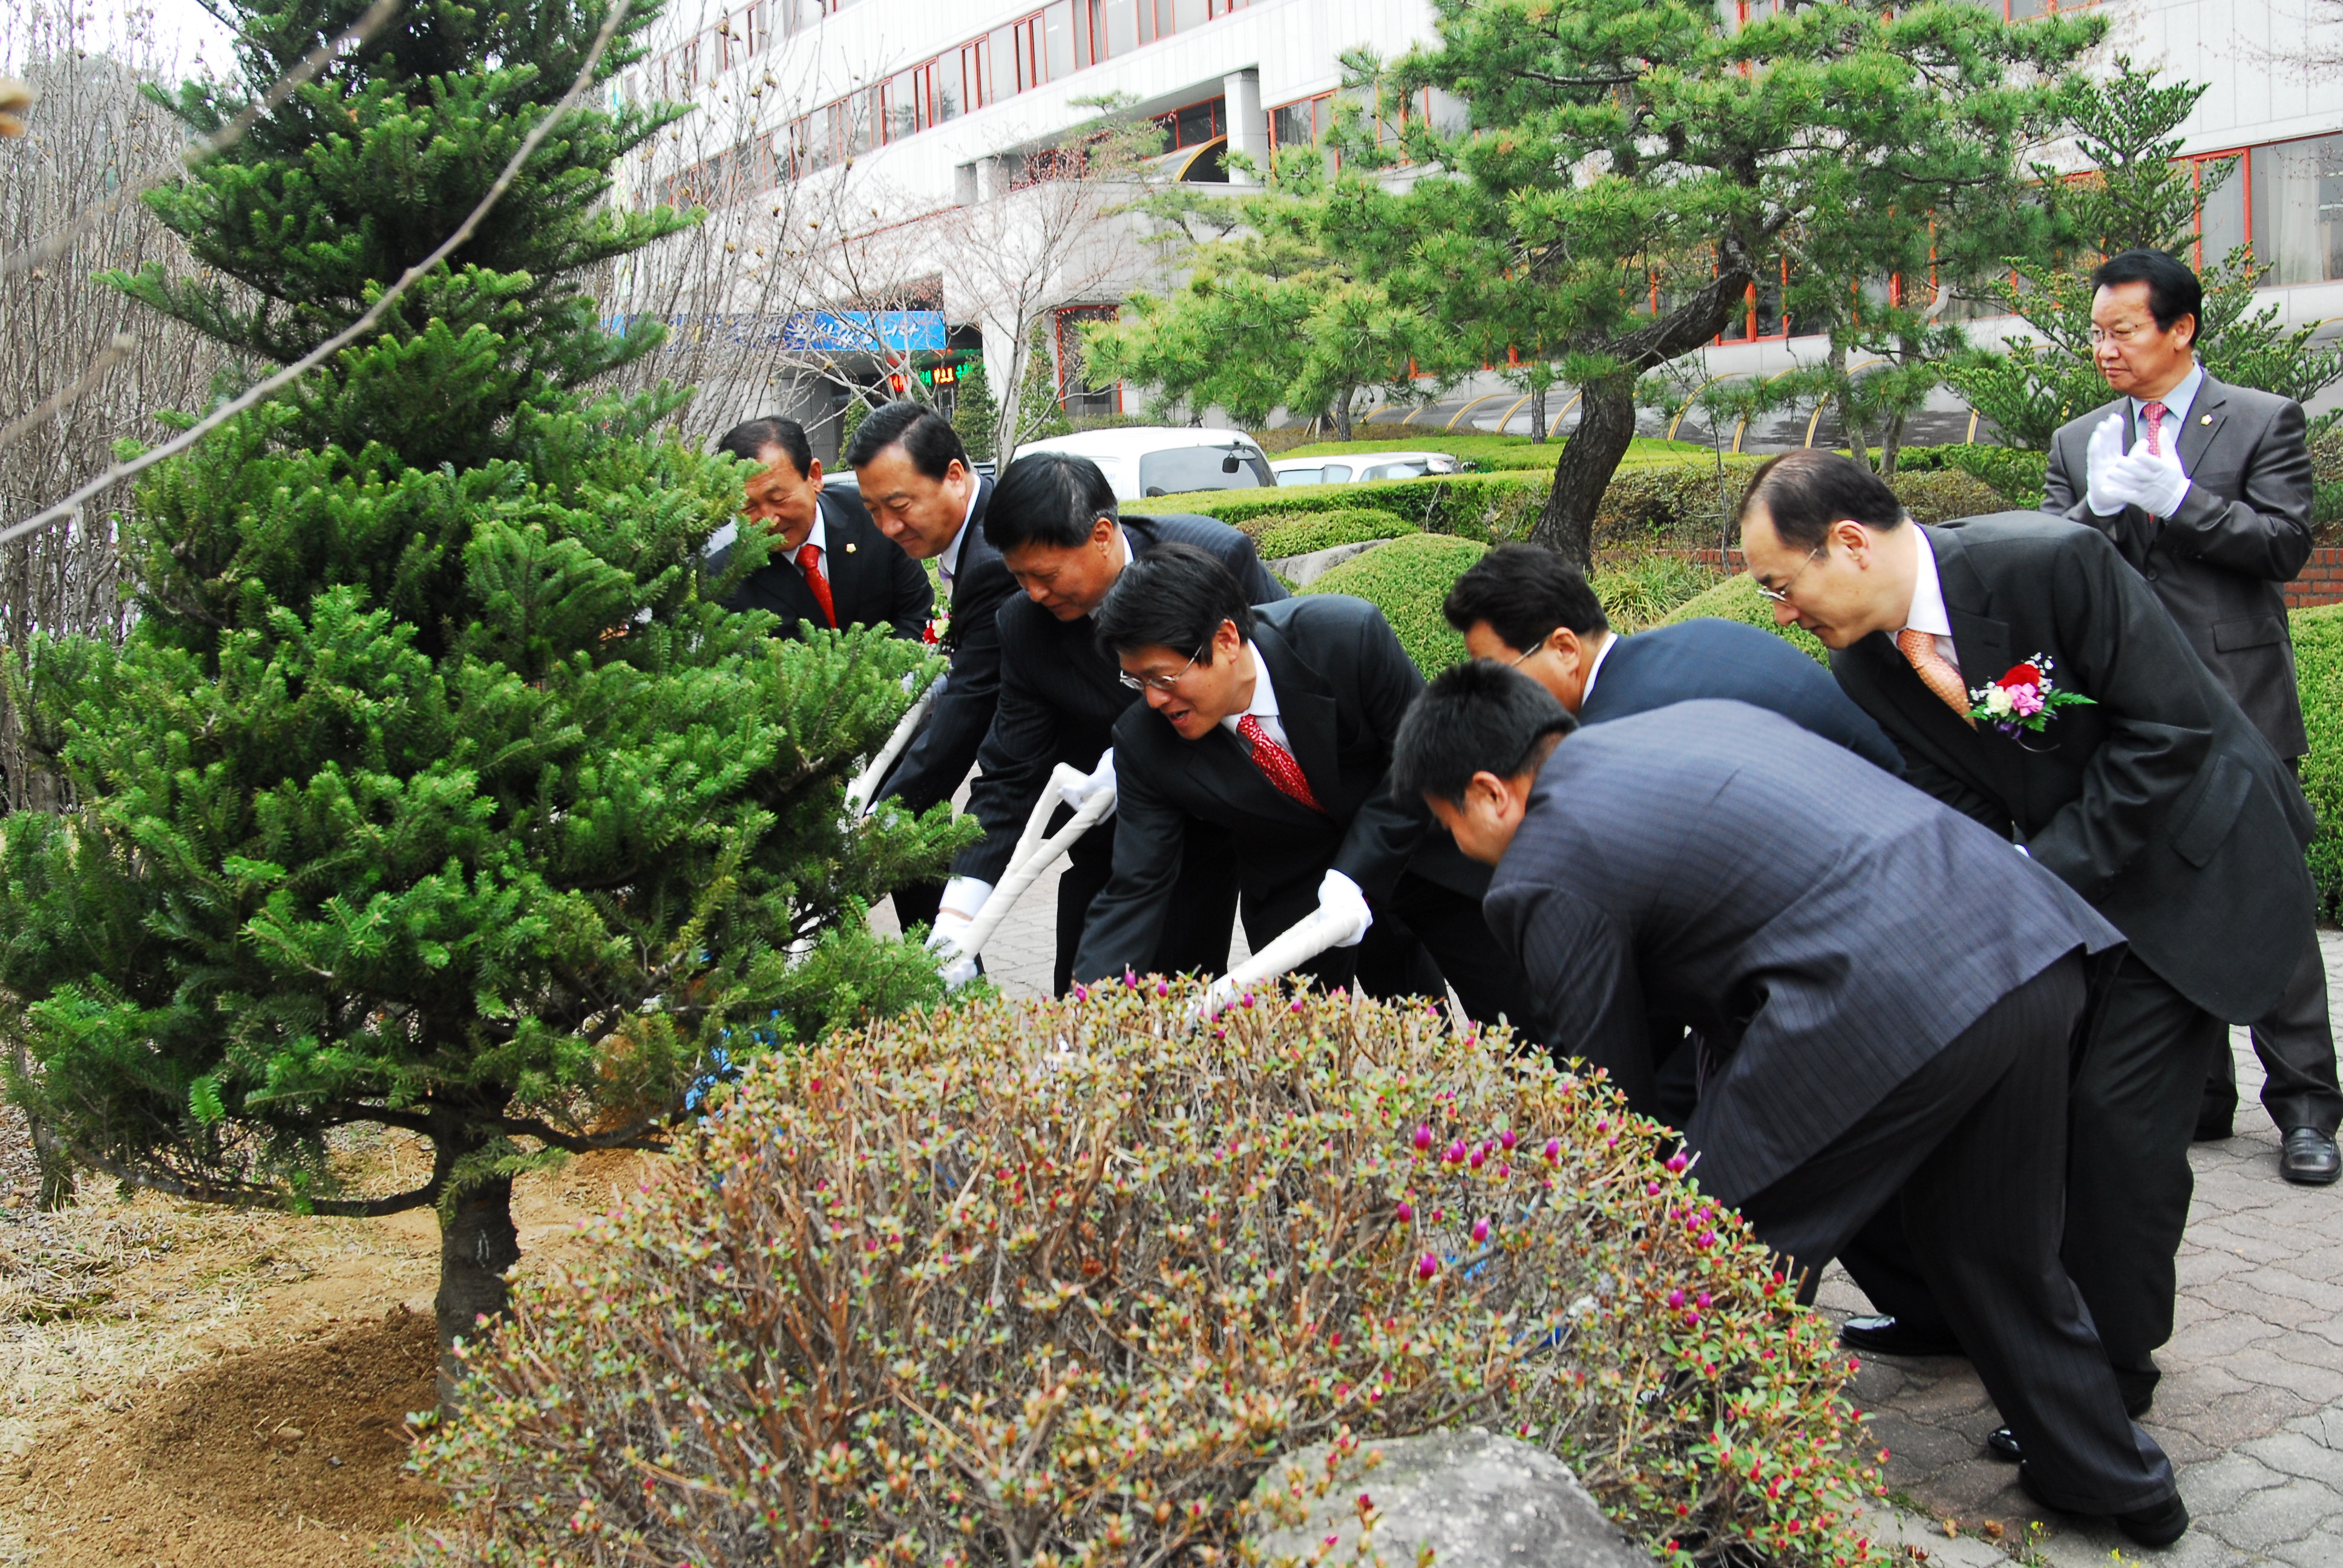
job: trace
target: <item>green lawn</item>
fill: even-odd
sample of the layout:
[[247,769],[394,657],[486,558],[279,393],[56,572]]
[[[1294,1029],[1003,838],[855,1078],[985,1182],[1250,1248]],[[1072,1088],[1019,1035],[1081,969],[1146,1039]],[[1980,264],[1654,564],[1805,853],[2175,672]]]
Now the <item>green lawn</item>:
[[[1425,450],[1443,452],[1473,461],[1489,470],[1551,467],[1559,454],[1560,442],[1534,443],[1526,437],[1443,431],[1435,423],[1418,427],[1419,434],[1405,437],[1316,443],[1270,454],[1274,462],[1292,457],[1355,456],[1379,451]],[[1624,461],[1635,463],[1707,454],[1710,448],[1701,444],[1636,437]]]

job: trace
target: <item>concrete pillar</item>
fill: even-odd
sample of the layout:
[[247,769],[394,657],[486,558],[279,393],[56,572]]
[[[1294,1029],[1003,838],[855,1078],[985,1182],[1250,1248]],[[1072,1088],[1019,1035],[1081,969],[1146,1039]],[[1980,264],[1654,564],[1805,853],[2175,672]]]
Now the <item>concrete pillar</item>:
[[[1268,122],[1262,103],[1258,69],[1247,69],[1228,75],[1224,79],[1224,97],[1229,139],[1229,153],[1247,156],[1265,170],[1269,155]],[[1258,183],[1232,166],[1230,171],[1231,183],[1242,184]]]

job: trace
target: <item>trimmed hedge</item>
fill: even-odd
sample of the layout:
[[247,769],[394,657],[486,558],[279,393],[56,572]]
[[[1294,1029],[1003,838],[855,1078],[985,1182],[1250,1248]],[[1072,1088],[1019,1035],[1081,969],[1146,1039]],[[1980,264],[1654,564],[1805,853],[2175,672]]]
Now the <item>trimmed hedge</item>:
[[[1526,538],[1552,490],[1550,471],[1432,477],[1405,480],[1189,493],[1149,499],[1146,509],[1203,514],[1257,535],[1265,519],[1367,509],[1386,510],[1422,529],[1495,544]],[[1597,554],[1715,547],[1725,542],[1730,518],[1761,458],[1738,457],[1724,458],[1721,476],[1715,458],[1624,464],[1614,473],[1595,518],[1593,542]],[[2013,503],[1970,472],[1950,469],[1899,473],[1892,487],[1918,521],[1929,523],[2009,509]]]
[[1743,622],[1778,635],[1820,663],[1828,664],[1828,650],[1813,635],[1795,627],[1784,627],[1775,619],[1772,604],[1757,592],[1754,578],[1745,572],[1729,578],[1680,606],[1658,624],[1666,625],[1694,618],[1712,618]]
[[2301,784],[2320,824],[2307,854],[2319,897],[2321,918],[2332,920],[2343,916],[2343,604],[2294,611],[2289,617],[2296,655],[2298,683],[2309,748],[2301,766]]
[[1899,459],[1899,471],[1961,471],[1973,476],[1996,493],[2010,508],[2031,509],[2041,506],[2046,483],[2047,453],[1978,443],[1966,443],[1908,449]]
[[1380,608],[1419,669],[1430,677],[1467,657],[1462,637],[1449,627],[1440,608],[1453,583],[1487,548],[1478,542],[1428,534],[1415,534],[1395,539],[1329,570],[1300,591],[1305,594],[1339,593],[1364,598]]
[[1393,538],[1419,531],[1414,525],[1391,512],[1367,508],[1353,508],[1325,513],[1259,519],[1260,530],[1255,536],[1259,556],[1267,560],[1309,554],[1343,545]]

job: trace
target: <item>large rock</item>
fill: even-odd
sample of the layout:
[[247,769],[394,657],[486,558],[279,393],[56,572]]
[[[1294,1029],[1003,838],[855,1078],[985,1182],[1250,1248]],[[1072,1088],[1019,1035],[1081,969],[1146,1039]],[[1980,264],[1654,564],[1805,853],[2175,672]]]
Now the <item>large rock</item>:
[[1283,557],[1265,561],[1267,567],[1297,588],[1305,586],[1336,566],[1343,564],[1389,541],[1382,538],[1339,545],[1297,556]]
[[[1250,1543],[1262,1564],[1316,1562],[1328,1565],[1380,1563],[1389,1568],[1413,1568],[1426,1561],[1442,1568],[1647,1568],[1651,1560],[1629,1546],[1563,1462],[1529,1443],[1471,1429],[1410,1438],[1362,1442],[1330,1470],[1331,1445],[1318,1445],[1283,1457],[1259,1482],[1252,1495],[1257,1523]],[[1371,1539],[1363,1545],[1363,1495],[1370,1503]]]

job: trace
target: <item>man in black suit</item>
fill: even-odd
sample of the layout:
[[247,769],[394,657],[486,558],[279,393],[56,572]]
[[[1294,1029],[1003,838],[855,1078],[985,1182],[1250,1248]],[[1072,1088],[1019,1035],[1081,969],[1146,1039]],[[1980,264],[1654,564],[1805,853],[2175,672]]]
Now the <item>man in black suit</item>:
[[[1000,605],[1014,594],[1015,583],[980,530],[994,484],[977,474],[958,435],[943,417],[916,403],[885,404],[867,416],[843,454],[875,523],[912,561],[934,560],[946,595],[947,613],[933,639],[951,661],[927,719],[880,786],[879,795],[916,814],[951,799],[967,777],[992,719],[1000,687],[1000,643],[994,620]],[[896,888],[892,895],[900,925],[935,924],[944,883],[925,882]]]
[[[772,538],[769,558],[751,571],[724,601],[727,609],[764,609],[779,617],[783,632],[795,632],[800,625],[834,628],[860,624],[887,626],[899,637],[919,639],[926,629],[934,599],[923,569],[877,528],[858,497],[823,488],[821,469],[799,423],[785,418],[763,417],[735,427],[719,440],[718,449],[758,466],[748,480],[743,525],[767,528]],[[731,557],[729,542],[710,554],[709,575],[721,574]]]
[[[1112,726],[1138,695],[1121,681],[1121,668],[1097,643],[1092,613],[1132,558],[1167,542],[1196,545],[1221,560],[1256,601],[1282,600],[1286,592],[1260,563],[1246,536],[1207,517],[1122,518],[1105,475],[1089,459],[1046,452],[1020,459],[1004,471],[985,518],[985,535],[1025,594],[1004,602],[996,618],[1002,658],[999,705],[979,755],[980,772],[968,804],[987,835],[957,857],[938,930],[946,933],[976,911],[1001,875],[1030,815],[1061,762],[1091,772],[1111,746]],[[1234,884],[1222,846],[1202,837],[1190,847],[1160,943],[1143,968],[1166,972],[1221,969],[1226,962],[1234,916]],[[1103,821],[1075,842],[1059,882],[1055,985],[1060,993],[1070,988],[1075,953],[1091,901],[1106,882],[1113,858],[1114,826]]]
[[2168,1461],[2130,1421],[2058,1250],[2067,1048],[2085,1014],[2086,958],[2121,940],[2083,901],[1986,829],[1776,714],[1735,702],[1689,701],[1582,729],[1527,677],[1480,660],[1439,676],[1402,728],[1393,786],[1424,797],[1464,852],[1496,867],[1485,908],[1495,939],[1533,979],[1556,1052],[1605,1070],[1634,1102],[1649,1095],[1648,1014],[1686,1017],[1725,1048],[1725,1066],[1684,1133],[1704,1194],[1737,1208],[1811,1296],[1822,1267],[1887,1194],[1897,1193],[1929,1279],[1975,1353],[1981,1378],[2024,1436],[2028,1487],[2056,1508],[2112,1516],[2137,1540],[2161,1546],[2187,1527]]
[[[2290,980],[2313,920],[2314,895],[2302,857],[2313,820],[2294,779],[2190,648],[2149,588],[2099,531],[2031,513],[2006,513],[1932,528],[1908,523],[1891,491],[1862,463],[1809,449],[1774,457],[1755,476],[1742,512],[1742,541],[1753,575],[1785,622],[1794,619],[1835,649],[1833,673],[1905,750],[1910,781],[2016,841],[2097,909],[2129,942],[2076,1077],[2065,1261],[2089,1307],[2130,1410],[2147,1410],[2159,1375],[2152,1353],[2171,1332],[2175,1261],[2194,1182],[2187,1154],[2207,1071],[2231,1023],[2263,1017]],[[1944,1334],[1896,1259],[1865,1260],[1856,1250],[1848,1269],[1908,1339]]]
[[[1475,1019],[1525,1020],[1526,980],[1494,950],[1479,904],[1484,876],[1463,859],[1413,797],[1393,798],[1387,779],[1393,739],[1423,679],[1375,606],[1341,595],[1313,596],[1253,608],[1231,573],[1204,550],[1168,543],[1124,570],[1097,611],[1097,638],[1118,656],[1126,684],[1144,690],[1113,727],[1119,799],[1111,877],[1091,907],[1073,971],[1086,980],[1137,970],[1155,946],[1190,833],[1224,831],[1242,894],[1246,931],[1256,950],[1318,908],[1369,911],[1364,935],[1303,967],[1328,987],[1357,981],[1372,994],[1416,994],[1415,943],[1420,941]],[[1397,917],[1410,940],[1376,942]]]
[[1529,545],[1507,545],[1487,552],[1456,581],[1443,608],[1473,656],[1514,668],[1535,679],[1582,724],[1594,724],[1688,699],[1739,699],[1776,712],[1899,777],[1904,769],[1901,755],[1879,727],[1842,692],[1825,670],[1779,638],[1737,622],[1701,618],[1622,638],[1612,631],[1603,606],[1584,577],[1551,551]]
[[[2297,769],[2307,747],[2283,588],[2298,574],[2312,547],[2313,477],[2303,408],[2290,398],[2216,380],[2193,355],[2203,296],[2197,275],[2164,251],[2134,250],[2111,257],[2093,272],[2094,361],[2118,397],[2060,428],[2052,440],[2043,509],[2104,531],[2152,587],[2199,657],[2281,758]],[[2250,1038],[2266,1069],[2262,1101],[2282,1135],[2281,1171],[2289,1181],[2320,1186],[2343,1173],[2333,1134],[2343,1119],[2323,957],[2314,938],[2276,1010],[2253,1026]],[[2202,1140],[2229,1137],[2237,1101],[2234,1057],[2223,1050],[2207,1082],[2196,1136]]]

